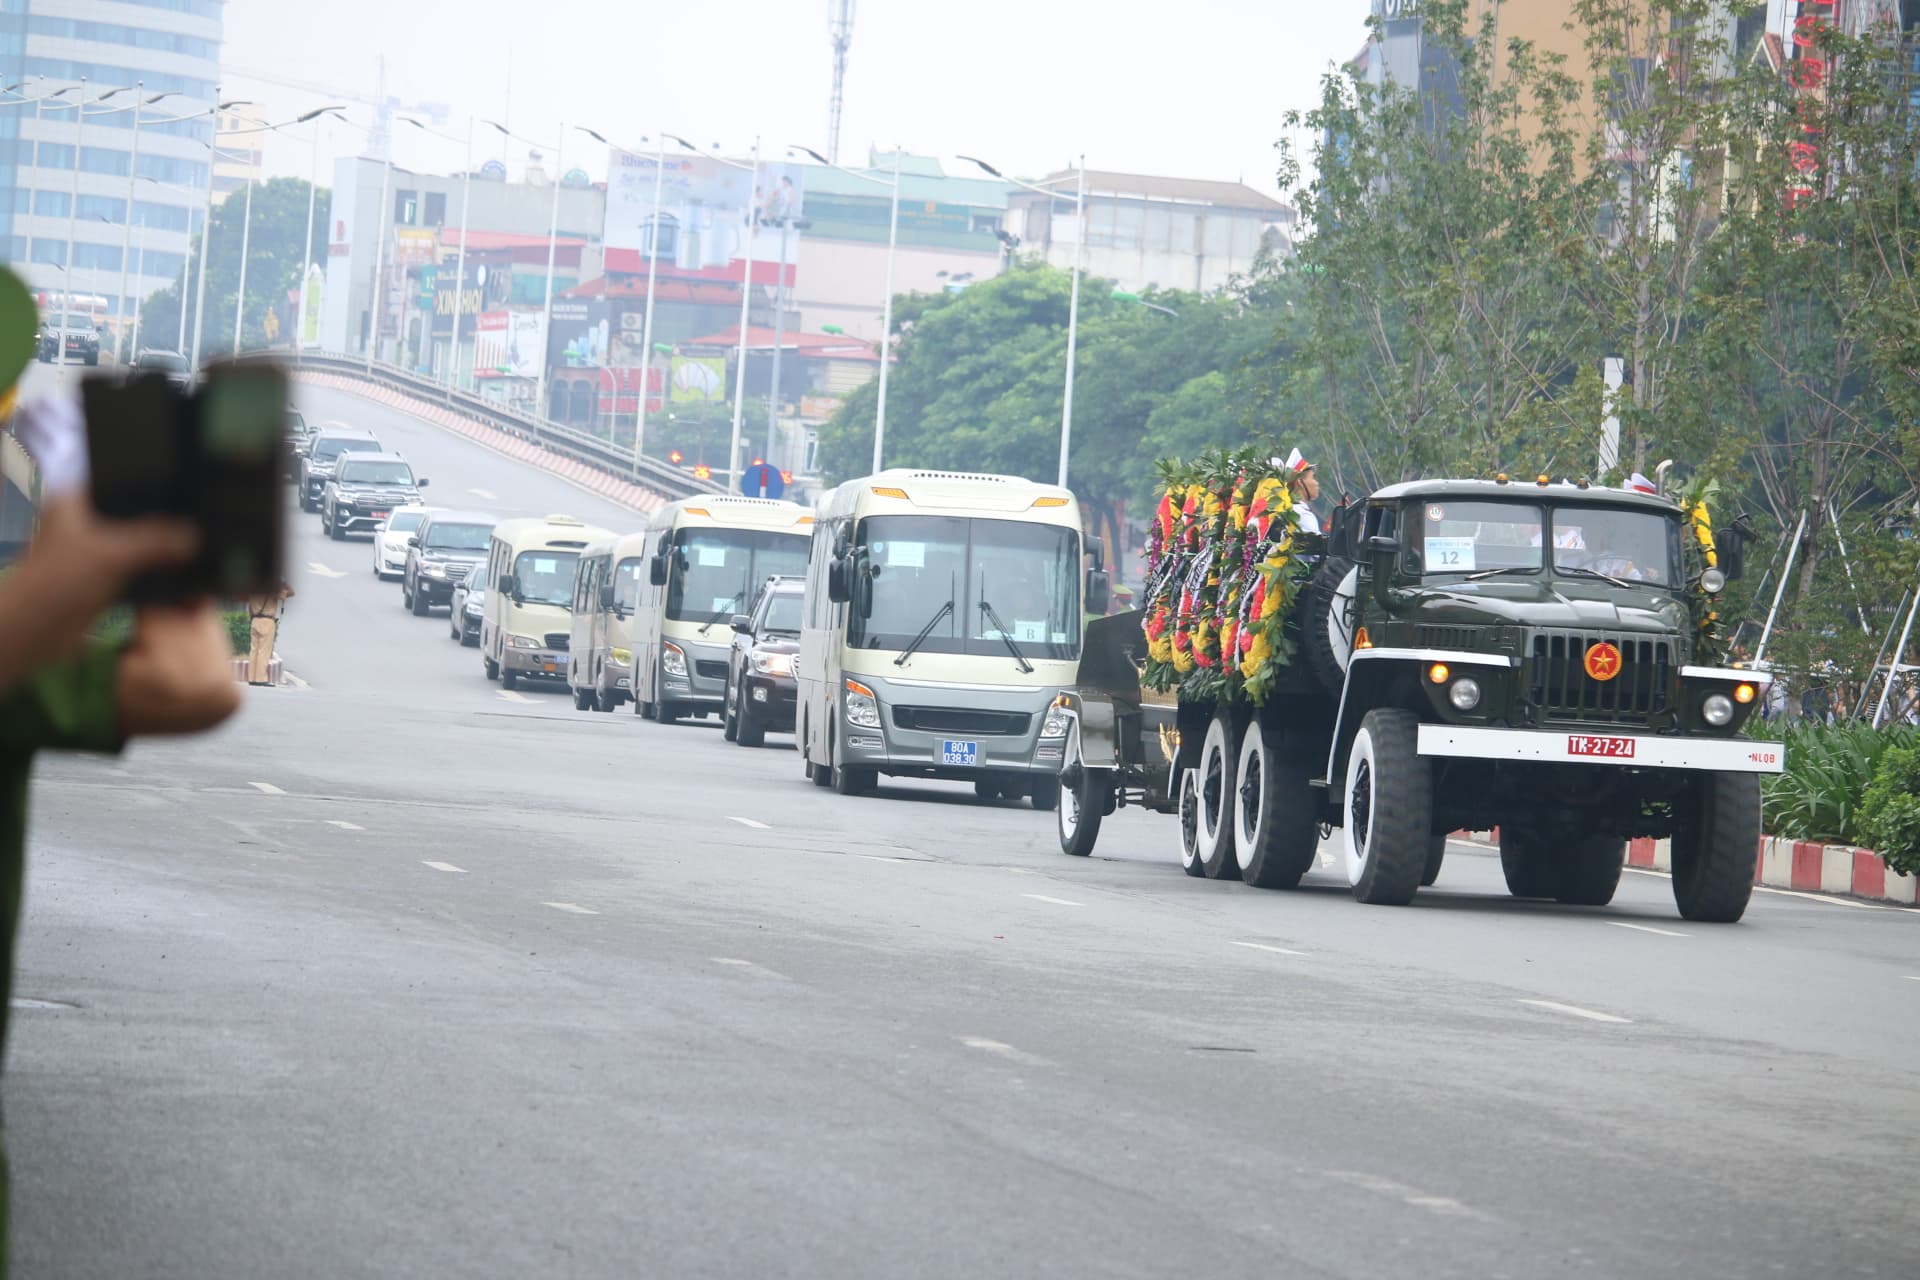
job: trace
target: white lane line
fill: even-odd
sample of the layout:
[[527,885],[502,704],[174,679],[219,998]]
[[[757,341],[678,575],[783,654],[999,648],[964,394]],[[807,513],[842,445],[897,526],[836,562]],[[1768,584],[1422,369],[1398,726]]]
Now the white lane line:
[[308,568],[316,575],[323,578],[339,579],[347,576],[344,572],[334,569],[329,566],[319,562],[308,562]]
[[496,695],[500,698],[511,702],[530,705],[535,703],[535,699],[529,698],[515,691],[505,690],[497,690]]
[[327,824],[342,830],[351,831],[364,831],[366,828],[348,821],[340,820],[327,820]]
[[491,501],[497,500],[497,495],[490,490],[479,488],[472,488],[467,491],[473,495]]
[[1905,980],[1920,982],[1920,976],[1914,975],[1906,975]]
[[1307,956],[1311,953],[1256,942],[1234,941],[1231,945],[1277,954],[1299,957]]
[[906,858],[878,855],[860,854],[855,856],[868,860],[892,863],[906,863],[916,860]]
[[451,873],[466,874],[465,869],[443,861],[429,860],[424,860],[422,864],[439,871]]
[[270,795],[282,795],[286,794],[282,788],[270,783],[259,781],[253,781],[248,784],[262,793]]
[[312,688],[311,684],[303,678],[291,672],[283,672],[283,679],[284,683],[296,689],[303,690],[308,690]]
[[[1832,895],[1787,889],[1770,886],[1754,885],[1754,892],[1804,899],[1828,904],[1868,910],[1900,910],[1893,905],[1868,902]],[[1668,879],[1672,873],[1645,868],[1628,867],[1623,870]],[[1908,914],[1920,919],[1920,912],[1908,912]]]
[[598,912],[573,903],[563,902],[550,902],[542,902],[542,904],[561,911],[581,915],[598,915]]
[[1685,933],[1656,927],[1620,921],[1604,921],[1603,923],[1616,927],[1662,936],[1679,938],[1691,936]]
[[792,981],[786,975],[746,959],[730,957],[713,957],[713,962],[734,968],[754,976],[776,981]]
[[982,1037],[968,1036],[960,1038],[960,1042],[966,1047],[995,1055],[1004,1059],[1024,1065],[1039,1067],[1052,1065],[1047,1059],[1026,1052],[1000,1041]]
[[1523,1004],[1588,1020],[1611,1024],[1631,1024],[1630,1019],[1550,1000],[1521,998],[1517,1001]]
[[1333,1180],[1380,1195],[1396,1198],[1406,1204],[1441,1216],[1474,1218],[1488,1221],[1488,1215],[1454,1198],[1427,1194],[1407,1185],[1375,1175],[1352,1171],[1326,1171],[1325,1176]]
[[1070,907],[1083,907],[1083,903],[1037,894],[1028,893],[1020,896],[1055,905]]
[[731,816],[730,820],[749,828],[762,830],[771,829],[769,824],[751,818],[736,816]]

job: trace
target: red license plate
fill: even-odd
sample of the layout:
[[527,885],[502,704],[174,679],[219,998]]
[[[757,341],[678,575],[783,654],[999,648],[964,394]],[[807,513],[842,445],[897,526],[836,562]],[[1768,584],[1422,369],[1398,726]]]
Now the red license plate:
[[1635,740],[1630,737],[1583,735],[1568,735],[1568,754],[1574,756],[1618,758],[1633,758],[1635,754]]
[[378,519],[384,519],[388,517],[390,513],[384,510],[378,510],[371,513],[373,518]]

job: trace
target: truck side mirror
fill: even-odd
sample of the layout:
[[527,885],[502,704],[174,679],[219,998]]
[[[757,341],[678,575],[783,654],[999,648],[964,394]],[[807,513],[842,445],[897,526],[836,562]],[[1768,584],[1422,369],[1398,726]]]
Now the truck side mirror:
[[1400,543],[1396,537],[1389,535],[1374,535],[1368,539],[1368,547],[1378,556],[1388,556],[1397,555],[1400,550]]
[[1729,581],[1739,579],[1744,573],[1744,552],[1748,537],[1747,532],[1736,524],[1715,531],[1714,538],[1717,565]]
[[1088,571],[1086,576],[1085,603],[1086,612],[1105,617],[1110,610],[1112,601],[1110,576],[1104,571],[1097,568]]
[[1104,570],[1105,549],[1104,539],[1096,535],[1086,535],[1083,540],[1084,552],[1092,558],[1091,568],[1096,571]]
[[654,556],[649,562],[649,583],[654,586],[664,586],[668,578],[668,561],[666,557],[666,552],[662,551]]

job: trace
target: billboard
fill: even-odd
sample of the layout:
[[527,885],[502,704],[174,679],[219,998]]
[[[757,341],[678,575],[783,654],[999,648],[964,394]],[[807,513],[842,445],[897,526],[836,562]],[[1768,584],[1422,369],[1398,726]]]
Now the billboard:
[[[781,249],[780,220],[803,215],[805,165],[767,162],[754,171],[703,156],[668,156],[658,174],[656,156],[615,150],[610,160],[603,239],[608,248],[654,253],[685,271],[724,269],[745,259],[749,229],[753,228],[753,257],[758,261],[778,261]],[[658,209],[654,201],[656,178],[661,189]],[[728,273],[736,279],[743,268]]]
[[452,333],[455,310],[460,312],[460,330],[459,338],[463,340],[474,333],[479,315],[490,310],[504,310],[510,296],[510,271],[505,265],[490,265],[477,259],[470,252],[465,263],[465,280],[456,306],[455,268],[457,261],[442,263],[435,280],[433,331],[437,337]]
[[674,355],[671,367],[671,401],[677,404],[697,404],[718,403],[726,401],[726,360],[724,356],[706,357],[693,357]]
[[474,369],[476,378],[512,378],[535,379],[540,376],[544,348],[545,318],[542,313],[528,312],[495,311],[481,314],[476,323]]
[[548,335],[547,357],[549,368],[600,368],[609,366],[611,328],[606,300],[602,298],[556,298],[552,304],[551,325]]

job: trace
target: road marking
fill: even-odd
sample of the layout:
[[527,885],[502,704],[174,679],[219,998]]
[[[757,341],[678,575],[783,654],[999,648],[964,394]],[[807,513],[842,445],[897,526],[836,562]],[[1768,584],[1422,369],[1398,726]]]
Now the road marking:
[[769,824],[745,817],[733,816],[729,820],[750,828],[763,830],[771,829]]
[[480,488],[472,488],[467,491],[473,495],[491,501],[497,501],[497,495],[491,491]]
[[443,861],[423,860],[424,865],[439,871],[451,873],[466,874],[465,869]]
[[1083,907],[1083,903],[1037,894],[1028,893],[1021,896],[1031,899],[1051,904],[1072,907]]
[[792,981],[786,975],[745,959],[728,957],[713,957],[713,962],[735,968],[752,975],[776,981]]
[[1489,1221],[1488,1215],[1454,1198],[1426,1194],[1412,1187],[1379,1176],[1353,1171],[1326,1171],[1325,1177],[1381,1195],[1396,1198],[1408,1205],[1443,1216],[1473,1218]]
[[988,1053],[1024,1065],[1040,1067],[1052,1065],[1048,1060],[1021,1050],[1002,1042],[983,1037],[967,1036],[960,1038],[960,1042],[966,1047]]
[[515,691],[505,690],[496,690],[496,696],[511,702],[530,705],[534,704],[536,700],[527,697]]
[[598,915],[598,912],[572,903],[564,902],[543,902],[543,905],[565,912],[582,915]]
[[351,831],[364,831],[365,828],[354,823],[342,820],[327,820],[327,824],[342,830]]
[[917,860],[905,858],[879,855],[859,854],[858,856],[867,860],[892,863],[905,863]]
[[1549,1000],[1521,998],[1517,1001],[1523,1004],[1588,1020],[1612,1024],[1631,1024],[1630,1019]]
[[[1898,910],[1890,905],[1860,901],[1838,896],[1759,885],[1754,885],[1754,892],[1793,897],[1835,905],[1868,910]],[[1628,867],[1623,869],[1636,873],[1670,879],[1672,873],[1644,868]],[[1910,913],[1916,918],[1920,918],[1920,913]]]
[[1241,941],[1234,941],[1232,945],[1283,955],[1301,957],[1307,956],[1311,953],[1260,943]]
[[343,572],[319,562],[309,562],[308,567],[315,575],[325,578],[338,579],[347,576]]
[[295,688],[301,690],[308,690],[312,688],[311,684],[303,678],[291,672],[283,672],[283,682]]
[[1912,975],[1907,975],[1905,980],[1920,982],[1920,976]]
[[1610,926],[1663,936],[1679,938],[1691,936],[1685,933],[1656,927],[1620,921],[1604,921]]
[[286,795],[285,790],[273,784],[260,781],[253,781],[248,784],[262,793],[270,795]]

